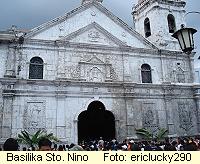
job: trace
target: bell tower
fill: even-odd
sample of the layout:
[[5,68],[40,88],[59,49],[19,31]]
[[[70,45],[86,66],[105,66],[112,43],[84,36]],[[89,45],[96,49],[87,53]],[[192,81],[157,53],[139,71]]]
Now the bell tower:
[[132,13],[135,26],[135,30],[143,36],[161,48],[174,50],[175,49],[179,49],[179,46],[177,41],[172,37],[171,36],[176,30],[180,29],[182,24],[186,24],[185,19],[185,9],[184,9],[186,4],[185,0],[138,0],[138,4],[133,7],[133,11]]
[[82,4],[84,4],[94,2],[98,2],[102,3],[104,1],[102,0],[82,0]]

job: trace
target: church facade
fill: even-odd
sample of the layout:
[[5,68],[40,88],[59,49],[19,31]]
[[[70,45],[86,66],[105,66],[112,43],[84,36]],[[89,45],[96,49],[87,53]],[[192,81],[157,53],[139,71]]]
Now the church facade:
[[194,85],[193,68],[193,54],[189,56],[181,52],[177,41],[170,36],[185,22],[184,18],[186,1],[180,0],[139,0],[132,13],[135,27],[131,28],[102,5],[102,0],[83,0],[81,6],[60,17],[54,19],[25,33],[13,27],[10,31],[0,32],[0,53],[1,57],[0,72],[0,138],[1,142],[10,137],[15,137],[23,130],[34,132],[41,128],[57,136],[62,142],[76,142],[86,139],[94,139],[101,136],[108,139],[116,138],[120,140],[127,138],[138,138],[134,129],[145,128],[155,132],[160,128],[167,128],[169,136],[190,136],[200,134],[200,113],[198,89],[198,85]]

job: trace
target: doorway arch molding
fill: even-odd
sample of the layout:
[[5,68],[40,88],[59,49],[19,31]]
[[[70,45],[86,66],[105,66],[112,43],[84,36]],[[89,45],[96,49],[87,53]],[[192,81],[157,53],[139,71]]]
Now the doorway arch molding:
[[115,119],[115,131],[116,131],[115,133],[117,136],[118,132],[117,132],[119,125],[119,120],[120,122],[118,114],[114,110],[110,110],[110,109],[106,107],[108,106],[106,102],[103,100],[99,98],[93,98],[89,100],[88,99],[87,104],[86,102],[82,109],[77,112],[76,113],[74,117],[73,123],[74,127],[73,126],[74,132],[74,143],[78,143],[78,118],[80,114],[84,111],[87,111],[88,107],[92,102],[97,101],[101,102],[104,106],[106,111],[108,111],[112,113]]

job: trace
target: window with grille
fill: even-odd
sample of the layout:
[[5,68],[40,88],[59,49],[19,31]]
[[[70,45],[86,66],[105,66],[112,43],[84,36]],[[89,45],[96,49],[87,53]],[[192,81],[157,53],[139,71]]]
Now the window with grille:
[[169,14],[167,18],[168,21],[169,33],[174,33],[176,30],[175,18],[174,17],[172,14]]
[[29,71],[29,79],[43,79],[43,68],[44,64],[42,59],[39,57],[34,57],[30,60]]
[[147,64],[143,64],[141,67],[141,73],[142,79],[142,83],[152,83],[152,82],[151,67]]
[[144,21],[144,27],[145,37],[147,37],[151,36],[151,33],[150,22],[149,18],[146,18]]

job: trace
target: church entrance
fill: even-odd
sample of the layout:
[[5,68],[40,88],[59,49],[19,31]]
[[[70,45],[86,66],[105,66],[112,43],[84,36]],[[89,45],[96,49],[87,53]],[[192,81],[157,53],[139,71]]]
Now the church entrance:
[[79,144],[81,141],[87,141],[97,139],[98,141],[100,137],[103,137],[104,140],[110,140],[114,138],[115,136],[115,118],[112,112],[106,110],[104,104],[99,101],[92,101],[94,102],[90,103],[86,111],[84,111],[78,115],[78,140]]

